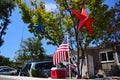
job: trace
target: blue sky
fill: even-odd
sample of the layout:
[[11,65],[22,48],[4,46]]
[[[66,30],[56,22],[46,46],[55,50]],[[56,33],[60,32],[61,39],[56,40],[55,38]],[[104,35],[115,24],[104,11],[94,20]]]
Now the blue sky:
[[[0,47],[0,55],[10,58],[12,61],[15,56],[15,52],[20,48],[20,43],[22,38],[22,36],[24,40],[28,38],[29,37],[33,37],[33,34],[28,32],[28,29],[26,24],[22,21],[21,16],[19,12],[19,9],[17,8],[15,8],[15,10],[10,18],[11,20],[11,24],[9,24],[8,28],[7,33],[4,37],[3,35],[4,42],[5,41],[2,47]],[[48,51],[45,53],[49,54],[53,54],[57,48],[57,47],[49,45],[46,45],[46,41],[44,39],[43,41],[43,47]],[[51,0],[44,0],[47,2],[46,7],[47,11],[52,10],[54,10],[56,7]],[[106,0],[105,3],[111,6],[113,6],[115,3],[116,2],[120,1],[118,0]]]

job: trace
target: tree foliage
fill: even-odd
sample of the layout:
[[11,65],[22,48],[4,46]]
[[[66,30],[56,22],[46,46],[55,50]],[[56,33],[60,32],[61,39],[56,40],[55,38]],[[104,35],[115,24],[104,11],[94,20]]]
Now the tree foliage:
[[[35,28],[34,25],[36,25],[39,21],[41,25],[44,26],[43,31],[44,32],[35,34],[36,36],[48,39],[48,42],[46,43],[58,46],[61,42],[65,34],[68,33],[69,37],[69,40],[70,50],[77,49],[77,57],[78,76],[80,76],[79,63],[80,65],[80,53],[83,53],[81,54],[82,58],[82,62],[84,62],[85,52],[87,47],[90,46],[91,42],[93,44],[99,45],[101,41],[101,40],[105,41],[105,39],[108,34],[109,28],[111,28],[112,27],[111,22],[112,19],[115,19],[115,9],[108,9],[109,6],[105,4],[103,4],[104,0],[66,0],[54,0],[56,4],[57,8],[55,11],[46,11],[45,8],[45,2],[44,2],[41,0],[30,0],[31,6],[28,6],[24,1],[20,0],[16,0],[16,2],[21,11],[22,18],[25,23],[29,24],[29,26],[28,27],[30,32],[34,32]],[[82,28],[78,33],[77,28],[79,20],[72,14],[70,10],[71,8],[76,10],[80,12],[83,5],[86,7],[88,12],[89,16],[95,19],[94,23],[92,24],[94,33],[94,36],[91,36],[88,32],[86,28]],[[81,72],[82,70],[82,65],[81,67]],[[82,76],[82,71],[81,74]],[[116,15],[118,15],[117,13]]]
[[28,39],[21,42],[21,46],[19,47],[21,47],[16,53],[17,55],[15,59],[17,60],[15,61],[20,61],[24,63],[24,62],[31,61],[35,61],[36,60],[40,61],[45,59],[45,57],[46,57],[44,48],[42,46],[41,39],[36,38],[32,37],[34,38],[28,38]]
[[115,42],[119,43],[120,41],[120,2],[116,3],[114,7],[112,7],[110,11],[109,11],[111,15],[110,19],[109,17],[110,22],[109,25],[109,29],[107,29],[107,35],[105,39],[105,42],[109,42],[110,43]]
[[4,41],[2,37],[2,36],[6,34],[6,30],[8,25],[10,22],[9,16],[10,17],[15,6],[15,4],[13,0],[0,0],[0,45],[1,47]]
[[13,63],[14,62],[10,61],[10,59],[3,56],[0,56],[0,66],[9,66],[13,67]]

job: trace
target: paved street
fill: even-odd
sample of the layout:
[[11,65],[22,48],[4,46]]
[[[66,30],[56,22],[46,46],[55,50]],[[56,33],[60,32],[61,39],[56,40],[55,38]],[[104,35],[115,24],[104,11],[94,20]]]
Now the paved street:
[[[76,78],[71,79],[67,78],[68,79],[58,79],[44,78],[39,78],[27,77],[13,76],[0,75],[0,80],[87,80],[85,79],[74,79]],[[110,78],[105,78],[99,79],[101,78],[91,79],[87,79],[90,80],[120,80],[120,77],[108,77]]]
[[[39,78],[27,77],[14,76],[12,76],[0,75],[0,80],[70,80],[68,79],[57,79],[45,78]],[[73,79],[71,80],[75,80],[77,79]]]

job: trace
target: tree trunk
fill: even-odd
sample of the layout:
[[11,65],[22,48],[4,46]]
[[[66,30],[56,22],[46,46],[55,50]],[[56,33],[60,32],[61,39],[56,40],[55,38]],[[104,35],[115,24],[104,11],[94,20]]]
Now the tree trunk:
[[80,71],[80,66],[79,68],[80,62],[79,50],[77,50],[77,68],[78,74],[78,78],[81,78]]
[[81,60],[82,58],[81,65],[81,70],[80,68],[81,72],[81,78],[82,76],[82,71],[85,58],[84,52],[82,52],[82,54],[81,58],[82,56]]
[[77,72],[78,78],[81,78],[80,71],[80,66],[79,68],[80,64],[80,55],[79,42],[79,38],[78,33],[80,32],[77,33],[76,31],[76,36],[77,48],[77,68],[78,74]]

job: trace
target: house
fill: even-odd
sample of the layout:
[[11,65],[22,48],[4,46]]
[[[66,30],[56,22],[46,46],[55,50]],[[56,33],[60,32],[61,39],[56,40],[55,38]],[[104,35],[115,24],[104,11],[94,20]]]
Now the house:
[[[83,72],[89,71],[88,72],[88,73],[90,77],[94,77],[96,74],[99,68],[101,68],[105,71],[106,75],[107,76],[111,76],[111,71],[113,67],[114,66],[118,66],[120,69],[120,44],[113,43],[111,44],[107,47],[108,46],[102,46],[104,45],[97,47],[91,47],[87,48],[85,57],[85,61],[83,67]],[[77,54],[76,56],[75,51],[73,55],[71,55],[71,59],[76,62],[77,60]]]

